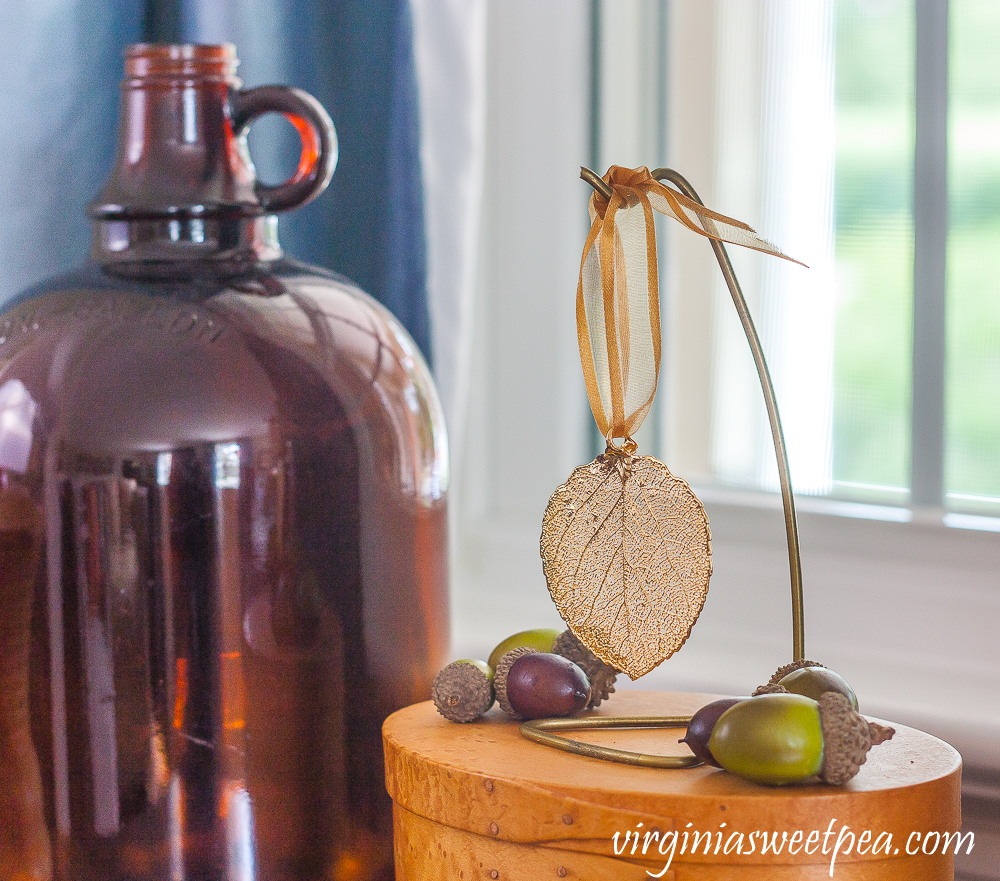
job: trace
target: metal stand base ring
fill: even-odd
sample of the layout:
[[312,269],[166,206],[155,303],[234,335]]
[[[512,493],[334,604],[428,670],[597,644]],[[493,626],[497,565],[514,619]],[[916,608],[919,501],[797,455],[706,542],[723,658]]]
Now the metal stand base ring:
[[626,717],[604,716],[581,719],[567,718],[530,720],[520,726],[520,734],[528,739],[557,749],[592,758],[650,768],[669,769],[691,768],[703,764],[695,755],[683,756],[668,756],[647,754],[617,749],[569,739],[551,732],[559,731],[593,729],[624,729],[685,728],[692,719],[689,715],[651,717]]

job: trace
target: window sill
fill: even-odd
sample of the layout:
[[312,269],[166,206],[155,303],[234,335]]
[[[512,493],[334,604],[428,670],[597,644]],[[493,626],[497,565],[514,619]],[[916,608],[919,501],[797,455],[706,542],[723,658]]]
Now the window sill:
[[[926,526],[938,526],[950,529],[963,529],[984,532],[1000,532],[1000,517],[962,511],[952,511],[942,507],[919,507],[877,504],[825,497],[796,495],[795,504],[797,513],[809,513],[856,519],[901,523],[914,523]],[[781,494],[735,488],[712,482],[696,482],[693,489],[704,502],[748,508],[782,510]]]
[[[943,516],[918,512],[906,522],[876,515],[868,506],[802,497],[796,499],[804,574],[807,655],[844,674],[859,693],[865,713],[920,728],[955,744],[970,767],[1000,771],[1000,704],[1000,650],[995,631],[1000,612],[996,573],[1000,570],[1000,537],[995,532],[948,527]],[[714,575],[705,608],[684,649],[641,680],[637,687],[738,694],[750,692],[791,656],[788,563],[780,496],[709,489],[699,492],[709,515],[713,537]],[[530,627],[560,625],[544,583],[538,553],[539,517],[501,523],[484,519],[461,528],[454,608],[455,648],[462,655],[481,655],[507,634]]]

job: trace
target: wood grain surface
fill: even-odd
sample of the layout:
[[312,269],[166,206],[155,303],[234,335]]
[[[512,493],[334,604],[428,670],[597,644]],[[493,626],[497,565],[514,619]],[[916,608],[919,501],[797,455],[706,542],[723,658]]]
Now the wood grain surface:
[[[657,850],[657,841],[675,831],[679,838],[668,870],[659,877],[680,881],[737,878],[799,879],[828,878],[835,842],[844,829],[840,850],[846,849],[847,837],[871,830],[870,844],[882,833],[892,834],[891,853],[839,853],[834,868],[835,879],[945,881],[953,876],[954,852],[906,855],[911,835],[960,830],[960,757],[952,747],[920,731],[897,725],[894,740],[873,749],[857,777],[841,788],[815,784],[787,787],[760,787],[718,769],[652,770],[581,757],[527,741],[519,735],[518,726],[495,709],[475,723],[447,723],[428,701],[396,712],[384,724],[387,788],[395,803],[397,880],[440,879],[646,878],[663,870],[668,858]],[[692,712],[716,696],[630,691],[616,693],[595,715],[666,715]],[[572,731],[572,737],[638,751],[684,754],[680,730]],[[724,853],[731,834],[763,833],[792,836],[798,830],[821,836],[811,855],[800,846],[795,853],[761,853],[759,834],[754,853]],[[633,855],[633,838],[622,853],[625,834],[636,831],[656,834],[643,857],[643,837]],[[702,836],[696,853],[680,851],[685,836],[698,832]],[[618,855],[612,837],[619,832]]]

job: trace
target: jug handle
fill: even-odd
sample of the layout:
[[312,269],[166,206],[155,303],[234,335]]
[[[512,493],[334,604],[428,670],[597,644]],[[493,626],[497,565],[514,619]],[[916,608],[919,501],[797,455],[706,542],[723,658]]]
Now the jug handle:
[[231,95],[232,125],[237,138],[244,138],[252,122],[266,113],[275,112],[283,114],[295,127],[301,139],[302,150],[295,174],[284,183],[272,186],[256,182],[255,192],[263,209],[268,213],[284,211],[307,203],[323,192],[329,183],[337,163],[338,155],[338,143],[332,120],[322,105],[311,95],[299,89],[277,85],[268,85],[245,90],[234,91]]

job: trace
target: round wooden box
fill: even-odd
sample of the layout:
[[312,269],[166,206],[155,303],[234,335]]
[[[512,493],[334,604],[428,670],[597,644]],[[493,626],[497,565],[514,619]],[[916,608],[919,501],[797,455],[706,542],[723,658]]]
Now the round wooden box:
[[[394,802],[396,881],[544,881],[548,879],[646,879],[650,876],[675,881],[841,879],[845,881],[944,881],[952,878],[956,834],[960,829],[960,756],[949,744],[900,724],[892,741],[873,748],[859,774],[845,786],[806,785],[774,788],[750,784],[724,771],[704,766],[681,770],[653,770],[586,758],[529,742],[497,708],[469,725],[446,722],[428,701],[401,710],[388,718],[383,729],[387,788]],[[706,695],[621,691],[596,712],[603,715],[666,715],[691,713],[715,697]],[[593,731],[567,732],[568,737],[636,751],[684,754],[680,730]]]

